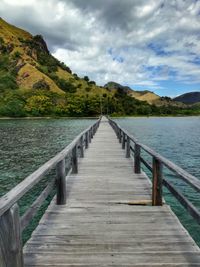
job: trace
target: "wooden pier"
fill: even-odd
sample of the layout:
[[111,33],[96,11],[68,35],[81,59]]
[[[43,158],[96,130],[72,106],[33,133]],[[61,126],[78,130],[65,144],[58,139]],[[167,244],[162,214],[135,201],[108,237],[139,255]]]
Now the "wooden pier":
[[[181,224],[169,206],[162,201],[162,184],[167,186],[169,190],[171,185],[165,180],[162,174],[162,165],[171,163],[157,154],[153,155],[153,163],[151,167],[141,156],[141,149],[147,149],[114,122],[103,117],[103,118],[81,134],[74,142],[53,159],[39,169],[32,177],[32,185],[30,177],[23,181],[21,186],[9,193],[0,200],[1,221],[0,240],[1,249],[0,260],[0,266],[16,267],[23,266],[31,267],[86,266],[101,267],[105,266],[126,267],[136,266],[145,267],[160,266],[164,267],[173,266],[189,267],[200,266],[200,250],[188,233]],[[26,214],[20,220],[16,205],[17,200],[35,184],[36,184],[47,171],[56,166],[57,172],[57,196],[53,199],[32,235],[24,247],[22,252],[19,234],[26,226],[50,191],[54,183],[51,181],[40,197]],[[200,220],[199,211],[172,186],[172,191],[195,219]],[[200,185],[198,179],[188,174],[176,166],[175,171],[185,180],[189,179],[188,183],[198,190]],[[66,177],[65,168],[65,156],[71,153],[72,164],[70,173]],[[147,176],[141,169],[142,162],[153,171],[153,185]],[[10,221],[12,237],[5,237],[5,231],[9,231],[6,221]],[[134,161],[130,155],[134,152]],[[14,255],[14,260],[8,259]],[[11,245],[10,241],[16,243]]]

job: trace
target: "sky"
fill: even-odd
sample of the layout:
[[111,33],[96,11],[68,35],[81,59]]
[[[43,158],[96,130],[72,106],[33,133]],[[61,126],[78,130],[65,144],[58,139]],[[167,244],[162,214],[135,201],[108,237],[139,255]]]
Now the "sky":
[[127,85],[136,90],[150,90],[159,95],[174,97],[183,93],[194,91],[200,91],[200,0],[0,0],[0,16],[7,21],[30,32],[34,35],[41,34],[45,39],[52,54],[71,68],[73,72],[82,77],[86,75],[92,80],[96,81],[98,85],[103,85],[110,81],[114,81],[124,85]]

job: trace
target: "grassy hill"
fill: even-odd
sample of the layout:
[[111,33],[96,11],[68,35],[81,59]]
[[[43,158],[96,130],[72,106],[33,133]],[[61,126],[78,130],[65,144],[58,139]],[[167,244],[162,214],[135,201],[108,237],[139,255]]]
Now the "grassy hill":
[[162,106],[169,106],[180,107],[186,107],[184,104],[174,100],[168,97],[161,97],[153,92],[146,90],[142,91],[138,91],[134,90],[127,86],[123,86],[115,82],[109,82],[103,86],[108,89],[110,91],[115,91],[119,88],[125,92],[130,96],[135,98],[136,99],[141,101],[145,101],[151,105]]
[[[96,93],[98,88],[95,84],[89,83],[83,79],[78,78],[78,76],[72,73],[70,69],[63,63],[60,62],[51,55],[48,50],[46,43],[40,35],[34,36],[23,30],[19,29],[14,26],[9,24],[0,18],[0,32],[1,52],[4,51],[9,57],[10,61],[12,60],[15,65],[15,69],[17,73],[17,84],[20,89],[33,89],[36,85],[35,84],[40,81],[43,81],[43,84],[47,84],[48,89],[51,91],[59,94],[63,94],[66,90],[61,84],[63,82],[58,79],[63,79],[76,87],[78,93],[83,93],[91,91],[91,93]],[[87,87],[91,87],[91,90],[87,88]]]
[[128,87],[124,87],[115,83],[111,83],[103,87],[96,85],[95,81],[90,81],[87,76],[81,78],[76,74],[71,71],[69,67],[52,56],[49,51],[47,45],[41,35],[34,36],[29,33],[10,24],[0,18],[0,116],[44,116],[48,115],[63,116],[94,116],[99,115],[101,111],[114,115],[152,115],[173,114],[178,112],[182,112],[183,104],[179,104],[180,111],[175,108],[169,108],[173,102],[167,98],[161,98],[153,93],[148,91],[141,92],[132,90]]

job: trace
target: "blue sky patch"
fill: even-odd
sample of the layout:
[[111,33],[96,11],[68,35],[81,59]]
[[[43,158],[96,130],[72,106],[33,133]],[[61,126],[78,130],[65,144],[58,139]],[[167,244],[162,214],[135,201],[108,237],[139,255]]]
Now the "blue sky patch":
[[168,56],[173,53],[171,52],[167,52],[164,50],[164,46],[159,45],[161,44],[155,43],[150,43],[146,46],[153,51],[154,51],[155,54],[159,56]]

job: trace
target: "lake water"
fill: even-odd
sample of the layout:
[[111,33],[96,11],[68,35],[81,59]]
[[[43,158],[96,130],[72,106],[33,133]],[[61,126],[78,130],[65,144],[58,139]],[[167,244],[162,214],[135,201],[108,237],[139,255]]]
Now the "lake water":
[[[22,119],[16,120],[0,120],[0,196],[1,196],[10,190],[17,184],[60,151],[66,146],[82,131],[91,125],[95,121],[92,119]],[[55,175],[55,170],[38,184],[19,201],[20,211],[21,215],[25,211],[36,198],[44,188],[51,176]],[[52,195],[45,201],[38,214],[30,225],[23,233],[23,238],[24,242],[28,239],[32,231],[37,224],[46,207],[53,196],[53,192]]]
[[[148,118],[125,118],[115,119],[120,125],[131,133],[142,143],[152,148],[190,173],[200,179],[200,117],[164,117],[160,118],[156,117]],[[165,199],[171,206],[173,210],[177,215],[182,223],[190,233],[200,247],[200,226],[195,222],[174,197],[166,190],[164,190],[164,195]],[[165,177],[169,180],[200,210],[200,194],[194,190],[184,182],[165,169],[164,170]],[[151,160],[148,157],[146,159]]]
[[[52,157],[67,145],[83,130],[95,121],[91,119],[43,119],[29,120],[23,119],[21,120],[0,120],[0,195],[4,194],[25,178],[28,175]],[[143,143],[151,147],[189,172],[199,178],[200,176],[200,162],[199,158],[200,144],[200,117],[186,117],[182,118],[126,118],[116,119],[116,121],[134,135]],[[171,206],[181,221],[199,245],[200,247],[200,227],[191,218],[174,198],[165,190],[164,194],[166,200]],[[165,175],[169,179],[200,209],[200,197],[189,186],[166,171]],[[44,187],[45,181],[20,200],[20,206],[22,214],[30,204]],[[24,240],[27,240],[33,228],[38,223],[39,215],[25,233]],[[39,213],[40,216],[48,203],[49,199],[42,208]]]

